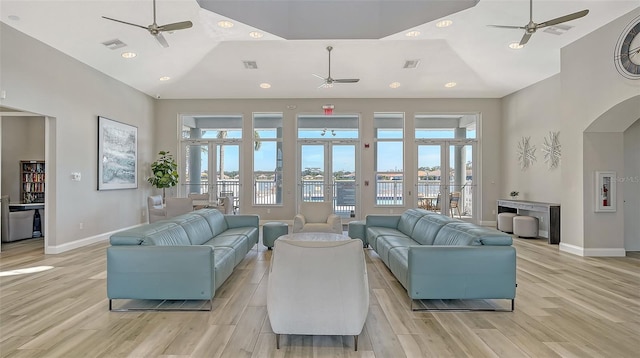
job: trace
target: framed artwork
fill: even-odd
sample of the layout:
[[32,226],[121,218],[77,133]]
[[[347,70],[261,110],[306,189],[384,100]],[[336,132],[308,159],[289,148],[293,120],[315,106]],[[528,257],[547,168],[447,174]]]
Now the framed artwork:
[[616,212],[616,173],[612,171],[597,171],[595,181],[595,196],[596,200],[595,207],[595,212]]
[[137,127],[119,122],[100,116],[98,118],[98,190],[130,189],[137,188]]

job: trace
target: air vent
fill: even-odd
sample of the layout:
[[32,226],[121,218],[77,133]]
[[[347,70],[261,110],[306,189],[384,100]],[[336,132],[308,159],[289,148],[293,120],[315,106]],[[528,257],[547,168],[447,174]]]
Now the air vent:
[[544,32],[556,35],[561,35],[565,33],[570,30],[573,26],[566,25],[562,24],[552,26],[548,27],[544,30],[542,31]]
[[112,40],[106,41],[102,43],[103,45],[112,50],[115,50],[124,47],[128,46],[120,40],[118,39],[114,39]]
[[243,61],[243,62],[245,69],[258,69],[258,67],[256,61]]
[[420,61],[419,59],[417,60],[406,60],[404,65],[403,68],[406,69],[413,69],[417,67]]

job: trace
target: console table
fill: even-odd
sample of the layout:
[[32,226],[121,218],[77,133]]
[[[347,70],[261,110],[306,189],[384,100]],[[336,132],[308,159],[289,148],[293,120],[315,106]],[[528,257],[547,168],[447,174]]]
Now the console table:
[[545,221],[546,221],[549,228],[548,231],[548,244],[560,244],[560,204],[549,203],[520,200],[504,200],[502,199],[497,201],[497,213],[506,212],[512,212],[520,214],[521,211],[536,212],[541,212]]

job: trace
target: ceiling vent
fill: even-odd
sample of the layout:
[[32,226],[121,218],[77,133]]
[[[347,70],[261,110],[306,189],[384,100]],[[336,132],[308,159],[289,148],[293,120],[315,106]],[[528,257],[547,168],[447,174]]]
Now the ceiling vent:
[[406,60],[404,65],[403,68],[406,69],[413,69],[417,67],[420,61],[419,59],[415,60]]
[[243,62],[245,69],[258,69],[258,67],[256,61],[243,61]]
[[566,25],[562,24],[557,24],[559,25],[550,26],[546,28],[546,29],[542,31],[544,32],[556,35],[561,35],[565,33],[570,30],[573,26]]
[[115,50],[124,47],[128,46],[120,40],[118,39],[114,39],[112,40],[106,41],[102,43],[103,45],[112,50]]

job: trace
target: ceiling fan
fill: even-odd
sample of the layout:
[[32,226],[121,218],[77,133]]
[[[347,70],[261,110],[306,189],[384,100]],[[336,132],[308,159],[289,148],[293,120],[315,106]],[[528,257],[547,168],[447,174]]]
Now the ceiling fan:
[[328,67],[328,75],[326,78],[316,74],[313,74],[313,76],[317,77],[323,80],[324,82],[320,87],[324,88],[328,88],[333,87],[334,82],[335,83],[355,83],[359,82],[359,79],[335,79],[331,77],[331,52],[334,48],[331,46],[329,46],[325,49],[327,49],[329,58]]
[[155,38],[162,47],[167,47],[170,46],[162,34],[162,32],[173,31],[191,28],[193,25],[191,21],[185,21],[168,24],[159,26],[156,22],[156,0],[153,0],[153,22],[151,25],[145,26],[140,25],[104,16],[102,18],[121,23],[145,29]]
[[533,0],[530,0],[530,19],[529,23],[524,26],[495,25],[488,25],[493,27],[513,29],[521,29],[525,30],[524,36],[522,38],[519,44],[524,45],[528,42],[531,36],[539,29],[555,25],[576,19],[586,16],[590,11],[587,9],[566,15],[543,22],[539,23],[535,23],[532,19],[533,15],[532,4]]

